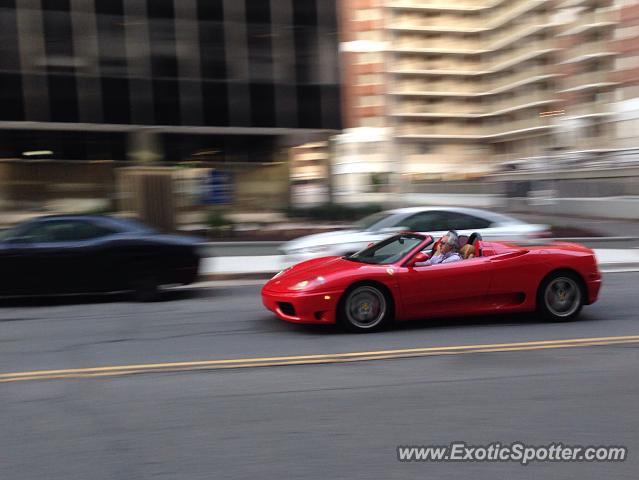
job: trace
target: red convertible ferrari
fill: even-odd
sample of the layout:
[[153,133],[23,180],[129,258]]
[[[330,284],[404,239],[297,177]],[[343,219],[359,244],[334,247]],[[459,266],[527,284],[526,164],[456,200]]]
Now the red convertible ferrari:
[[415,233],[403,233],[386,239],[350,256],[317,258],[300,263],[275,275],[262,289],[263,305],[283,320],[294,323],[321,324],[339,323],[351,331],[364,332],[377,330],[394,321],[405,321],[430,317],[447,317],[482,314],[526,312],[537,311],[540,316],[549,320],[571,320],[578,315],[582,307],[596,302],[601,285],[601,278],[593,251],[581,245],[560,242],[532,245],[482,241],[480,235],[473,239],[470,258],[450,263],[421,266],[414,265],[425,261],[436,247],[431,236]]

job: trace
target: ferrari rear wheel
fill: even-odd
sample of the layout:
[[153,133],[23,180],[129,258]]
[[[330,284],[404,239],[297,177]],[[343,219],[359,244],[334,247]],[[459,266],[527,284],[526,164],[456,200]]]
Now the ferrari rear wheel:
[[340,317],[344,325],[348,330],[356,332],[368,332],[377,330],[386,324],[391,315],[392,306],[385,292],[377,286],[369,284],[364,284],[355,287],[347,293],[341,305]]
[[558,272],[545,279],[542,283],[539,290],[537,300],[539,313],[546,319],[556,321],[568,321],[574,319],[580,312],[584,302],[584,292],[579,278],[575,275],[569,272]]

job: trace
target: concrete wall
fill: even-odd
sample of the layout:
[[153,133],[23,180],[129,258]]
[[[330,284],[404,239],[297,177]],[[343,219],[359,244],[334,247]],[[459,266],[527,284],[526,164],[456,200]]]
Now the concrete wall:
[[72,162],[64,161],[42,161],[0,160],[0,200],[2,208],[13,209],[40,207],[45,207],[52,202],[58,202],[65,201],[72,204],[74,200],[78,202],[85,200],[101,200],[103,204],[110,204],[113,198],[115,189],[114,178],[115,162],[105,161]]
[[[78,162],[45,160],[41,161],[7,160],[0,160],[0,208],[7,210],[22,210],[36,208],[43,208],[56,211],[79,211],[89,209],[123,208],[130,211],[131,207],[127,202],[131,194],[132,186],[124,180],[118,181],[119,173],[136,167],[125,167],[124,164],[110,161]],[[289,195],[289,186],[288,163],[282,163],[247,165],[221,164],[214,167],[233,172],[234,184],[234,203],[228,207],[234,210],[274,210],[287,206]],[[179,176],[190,170],[197,171],[197,175],[206,175],[208,168],[194,169],[182,169],[159,166],[139,167],[151,169],[168,169]],[[195,201],[182,198],[177,188],[176,203],[177,208],[194,206]]]

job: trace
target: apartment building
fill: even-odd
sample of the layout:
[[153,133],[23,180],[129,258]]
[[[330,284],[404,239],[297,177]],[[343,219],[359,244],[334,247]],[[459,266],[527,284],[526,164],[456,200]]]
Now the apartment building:
[[619,19],[619,10],[612,0],[569,0],[560,4],[563,23],[559,30],[557,40],[562,49],[559,57],[558,70],[563,74],[557,84],[558,92],[562,101],[556,138],[557,144],[564,150],[577,153],[595,153],[616,148],[614,125],[616,117],[615,95],[620,84],[616,70],[619,44],[614,39]]
[[330,194],[327,180],[330,176],[329,167],[329,145],[327,141],[311,142],[296,146],[289,150],[289,172],[291,205],[299,207],[318,205],[329,202]]
[[614,132],[616,147],[620,149],[639,149],[639,14],[639,3],[635,0],[618,0],[617,5],[619,9],[618,17],[619,23],[615,31],[614,47],[618,54],[615,59],[615,79],[618,83],[614,99],[617,113],[614,124]]
[[495,163],[515,157],[541,155],[554,146],[554,113],[558,110],[555,79],[561,75],[556,68],[557,45],[553,2],[545,0],[396,0],[349,0],[352,10],[346,22],[350,70],[344,73],[353,85],[344,90],[345,126],[385,128],[392,140],[390,169],[412,176],[471,176],[489,171]]

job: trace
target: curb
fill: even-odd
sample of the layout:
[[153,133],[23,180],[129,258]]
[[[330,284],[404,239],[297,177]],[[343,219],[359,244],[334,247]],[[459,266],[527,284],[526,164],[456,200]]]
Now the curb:
[[206,274],[198,276],[197,282],[217,281],[236,280],[267,280],[274,276],[278,271],[274,271],[272,272],[260,272],[238,273],[234,273]]
[[[273,271],[271,272],[234,273],[224,273],[216,274],[216,273],[200,275],[198,278],[197,282],[221,281],[238,280],[267,280],[277,273],[277,271]],[[606,263],[604,264],[598,264],[599,270],[603,273],[614,273],[639,272],[639,263]]]

